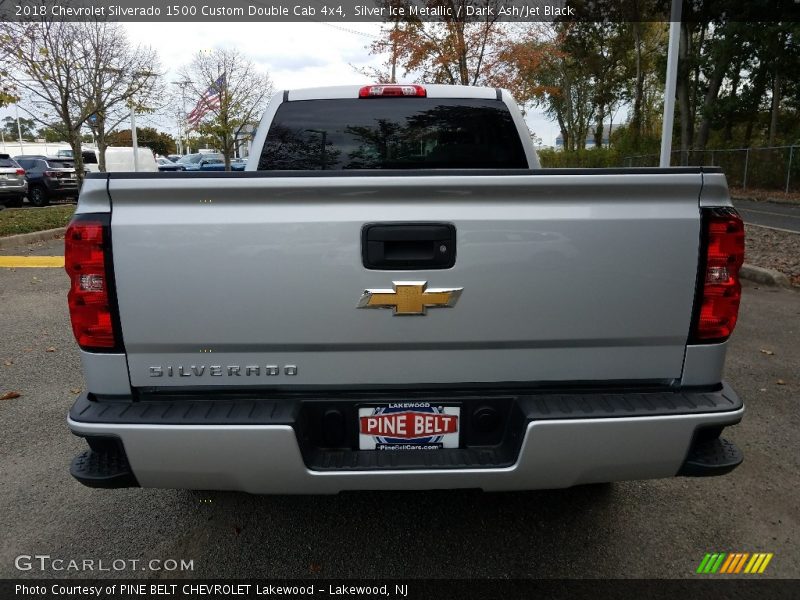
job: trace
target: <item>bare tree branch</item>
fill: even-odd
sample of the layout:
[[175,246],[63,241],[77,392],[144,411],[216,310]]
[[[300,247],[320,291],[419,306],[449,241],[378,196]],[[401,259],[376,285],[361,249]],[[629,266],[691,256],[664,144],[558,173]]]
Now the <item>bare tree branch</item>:
[[[106,121],[118,118],[120,112],[128,113],[132,108],[142,110],[143,104],[161,92],[156,55],[150,48],[132,48],[121,25],[98,20],[83,22],[61,22],[45,18],[39,21],[23,23],[0,22],[0,53],[11,57],[8,77],[21,97],[23,110],[40,123],[57,131],[70,143],[78,176],[82,178],[81,129],[90,118],[100,146],[100,168],[104,171]],[[53,123],[52,111],[58,119]]]
[[261,114],[273,92],[273,86],[268,74],[259,73],[252,61],[244,56],[237,49],[217,49],[210,52],[199,52],[191,63],[181,71],[181,78],[189,82],[187,97],[197,103],[201,103],[205,93],[209,89],[219,94],[220,102],[207,105],[208,112],[197,127],[201,133],[212,136],[224,154],[226,170],[230,170],[230,162],[236,149],[237,139],[248,126],[257,124]]

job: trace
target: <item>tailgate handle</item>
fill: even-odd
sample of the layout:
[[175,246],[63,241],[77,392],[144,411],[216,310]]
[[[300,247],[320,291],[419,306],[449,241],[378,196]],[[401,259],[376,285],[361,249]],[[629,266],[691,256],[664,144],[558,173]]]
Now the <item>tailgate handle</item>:
[[452,224],[366,224],[362,230],[362,253],[363,265],[368,269],[397,270],[420,269],[446,269],[454,266],[456,254],[456,230]]

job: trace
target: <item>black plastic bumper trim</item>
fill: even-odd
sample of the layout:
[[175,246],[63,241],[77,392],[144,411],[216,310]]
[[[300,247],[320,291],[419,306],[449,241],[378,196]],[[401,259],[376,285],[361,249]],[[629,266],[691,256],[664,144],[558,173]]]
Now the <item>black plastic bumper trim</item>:
[[176,425],[294,425],[302,404],[308,402],[388,402],[408,399],[451,402],[479,398],[490,400],[511,399],[519,408],[525,420],[613,418],[735,412],[744,406],[741,400],[728,384],[716,391],[680,391],[569,393],[526,393],[518,389],[448,393],[443,390],[427,393],[416,391],[405,394],[398,392],[355,393],[351,395],[339,392],[332,399],[320,394],[304,396],[292,395],[260,397],[230,395],[208,392],[204,399],[189,397],[148,395],[138,402],[124,396],[105,401],[93,400],[86,392],[77,398],[69,413],[71,420],[82,423]]
[[140,487],[131,470],[124,449],[99,451],[88,449],[74,458],[71,464],[70,473],[78,482],[88,487],[111,489],[133,487]]
[[700,391],[686,391],[639,393],[632,392],[620,393],[558,394],[526,396],[519,398],[522,409],[528,420],[657,416],[727,412],[742,408],[743,402],[729,385],[724,384],[721,390],[708,392]]
[[731,472],[743,462],[743,452],[732,442],[722,438],[697,442],[692,445],[687,458],[678,473],[679,476],[697,477],[720,476]]

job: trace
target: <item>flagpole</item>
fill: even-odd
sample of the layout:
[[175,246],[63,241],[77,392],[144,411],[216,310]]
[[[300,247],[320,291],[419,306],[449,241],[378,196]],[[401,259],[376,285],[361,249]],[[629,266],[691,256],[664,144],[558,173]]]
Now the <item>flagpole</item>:
[[188,114],[186,127],[187,131],[187,145],[188,143],[188,131],[197,127],[204,116],[214,109],[220,107],[224,74],[214,81],[200,97],[192,111]]
[[670,163],[676,89],[681,22],[682,0],[672,0],[670,23],[666,77],[662,133],[659,167],[669,167]]
[[138,173],[138,141],[136,129],[135,116],[135,107],[132,102],[131,107],[131,133],[132,139],[133,159],[134,171]]

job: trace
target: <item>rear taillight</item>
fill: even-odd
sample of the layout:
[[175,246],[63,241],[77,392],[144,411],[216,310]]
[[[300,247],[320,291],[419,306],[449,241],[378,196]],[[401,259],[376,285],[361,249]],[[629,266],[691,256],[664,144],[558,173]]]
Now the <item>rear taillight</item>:
[[419,85],[398,85],[394,84],[386,85],[379,84],[362,87],[359,91],[359,98],[399,97],[426,97],[426,91],[424,87]]
[[16,169],[16,175],[18,175],[22,176],[26,173],[24,169],[20,168]]
[[698,280],[695,314],[692,330],[692,341],[701,343],[720,342],[726,340],[733,331],[737,320],[741,295],[741,285],[739,272],[744,260],[744,225],[738,213],[732,208],[703,209],[703,237],[701,261],[701,271]]
[[65,268],[71,280],[68,302],[73,331],[78,344],[83,350],[107,352],[120,349],[120,338],[117,331],[115,302],[113,296],[113,280],[110,257],[110,220],[107,214],[85,214],[74,217],[67,229],[65,240]]

